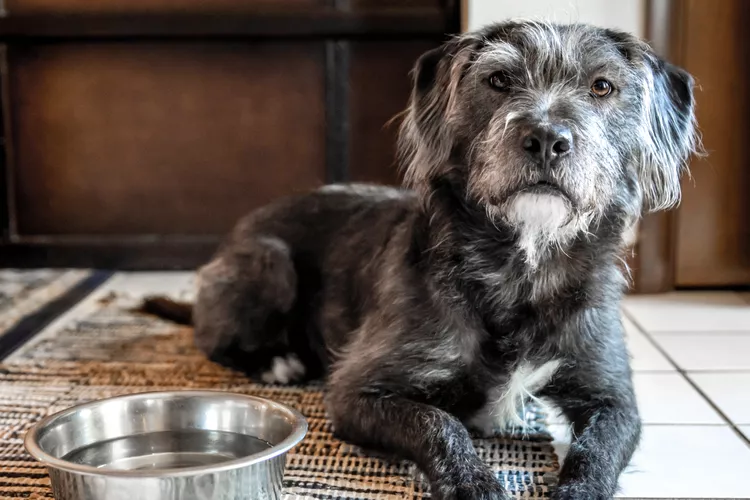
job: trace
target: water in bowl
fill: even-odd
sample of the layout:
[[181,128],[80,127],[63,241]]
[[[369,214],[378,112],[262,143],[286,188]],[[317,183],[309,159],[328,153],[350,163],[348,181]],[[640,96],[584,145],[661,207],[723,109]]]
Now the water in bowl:
[[65,461],[111,470],[160,470],[212,465],[249,456],[268,449],[272,446],[265,441],[251,436],[237,433],[218,431],[187,430],[185,431],[169,431],[148,433],[98,442],[76,450],[63,457]]

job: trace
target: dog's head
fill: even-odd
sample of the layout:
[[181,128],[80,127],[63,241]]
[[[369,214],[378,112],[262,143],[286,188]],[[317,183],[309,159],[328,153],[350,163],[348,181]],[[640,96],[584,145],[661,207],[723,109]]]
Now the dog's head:
[[412,98],[401,131],[400,143],[407,183],[426,194],[436,179],[447,176],[458,180],[470,201],[484,207],[491,218],[499,218],[516,227],[528,226],[551,236],[582,231],[614,205],[636,218],[642,209],[657,210],[673,206],[680,198],[680,174],[697,141],[694,123],[693,80],[688,73],[658,58],[646,43],[626,33],[584,25],[556,25],[532,22],[510,22],[455,38],[420,57],[414,70]]

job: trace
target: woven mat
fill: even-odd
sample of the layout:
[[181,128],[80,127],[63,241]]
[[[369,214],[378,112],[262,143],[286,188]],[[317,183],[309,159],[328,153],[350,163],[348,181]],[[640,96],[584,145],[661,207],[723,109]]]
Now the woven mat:
[[11,328],[24,318],[34,313],[63,295],[92,273],[86,270],[50,270],[46,269],[29,271],[25,270],[2,269],[0,273],[0,338]]
[[[192,345],[191,330],[128,311],[115,297],[90,297],[86,314],[61,328],[41,335],[0,367],[0,498],[52,498],[45,468],[26,455],[22,445],[23,436],[30,426],[44,416],[82,402],[123,394],[148,391],[208,388],[262,396],[293,406],[308,418],[309,432],[305,440],[288,455],[284,494],[285,500],[307,498],[332,499],[429,499],[425,484],[412,464],[390,463],[363,455],[357,448],[334,439],[323,406],[323,395],[319,386],[295,387],[278,387],[253,384],[241,375],[207,361]],[[497,473],[499,479],[519,498],[548,498],[548,485],[554,482],[558,463],[540,409],[530,408],[526,416],[530,429],[522,436],[519,430],[509,429],[496,438],[474,441],[479,454]]]

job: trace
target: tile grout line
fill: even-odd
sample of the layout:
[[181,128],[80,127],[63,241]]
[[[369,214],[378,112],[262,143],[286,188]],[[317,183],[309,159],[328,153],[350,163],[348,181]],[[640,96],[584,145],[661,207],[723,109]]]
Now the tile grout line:
[[693,330],[689,331],[681,330],[657,330],[650,332],[651,335],[658,336],[682,336],[705,335],[709,334],[712,335],[716,334],[725,335],[750,336],[750,330]]
[[690,374],[695,374],[699,375],[708,374],[723,374],[742,375],[746,375],[750,374],[750,369],[725,369],[727,370],[719,369],[692,369],[690,370],[685,370],[685,373]]
[[[743,374],[747,375],[750,374],[750,369],[736,369],[696,369],[686,370],[686,373],[695,374]],[[633,374],[667,374],[674,373],[676,369],[660,369],[656,368],[644,369],[637,369],[633,368]]]
[[628,311],[621,307],[621,312],[647,339],[667,360],[691,387],[699,393],[704,399],[719,415],[729,426],[734,432],[746,445],[750,447],[750,438],[743,433],[735,423],[731,421],[728,417],[718,406],[688,375],[686,371],[682,369],[666,351],[644,328],[638,320]]
[[657,428],[667,428],[665,427],[674,428],[697,428],[706,429],[726,428],[729,426],[725,423],[692,423],[688,422],[678,423],[650,422],[642,422],[642,427]]

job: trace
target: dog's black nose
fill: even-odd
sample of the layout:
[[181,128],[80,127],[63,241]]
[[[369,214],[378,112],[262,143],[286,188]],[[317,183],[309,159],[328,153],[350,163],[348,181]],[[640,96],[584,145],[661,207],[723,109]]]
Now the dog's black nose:
[[556,166],[560,158],[570,153],[573,148],[573,138],[570,129],[562,125],[535,126],[523,137],[521,146],[533,160],[543,167],[552,167]]

